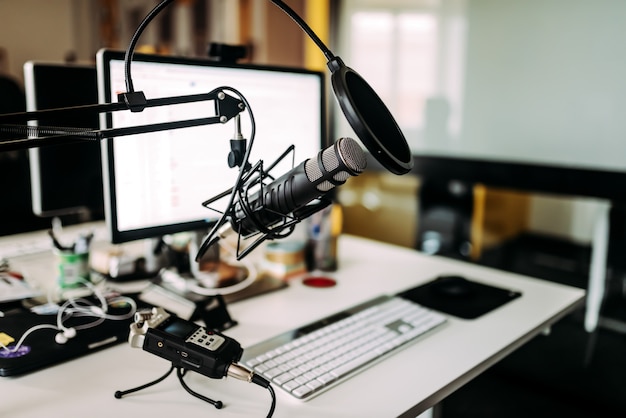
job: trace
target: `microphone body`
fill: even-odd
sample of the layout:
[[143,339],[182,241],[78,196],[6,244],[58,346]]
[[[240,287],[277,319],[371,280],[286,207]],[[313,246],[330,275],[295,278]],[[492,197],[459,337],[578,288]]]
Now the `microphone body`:
[[329,192],[337,186],[345,183],[348,178],[359,175],[366,168],[367,162],[365,154],[358,143],[353,138],[340,138],[334,144],[318,153],[316,157],[306,160],[285,174],[246,198],[238,200],[233,207],[230,216],[230,222],[233,229],[245,237],[261,232],[268,233],[274,225],[281,223],[286,217]]

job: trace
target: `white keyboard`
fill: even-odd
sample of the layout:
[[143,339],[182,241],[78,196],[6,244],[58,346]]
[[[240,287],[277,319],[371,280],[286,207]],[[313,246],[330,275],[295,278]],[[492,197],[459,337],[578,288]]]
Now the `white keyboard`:
[[446,316],[396,296],[383,296],[296,330],[290,331],[245,349],[241,362],[298,399],[308,399],[343,381],[348,377],[429,331],[446,322]]

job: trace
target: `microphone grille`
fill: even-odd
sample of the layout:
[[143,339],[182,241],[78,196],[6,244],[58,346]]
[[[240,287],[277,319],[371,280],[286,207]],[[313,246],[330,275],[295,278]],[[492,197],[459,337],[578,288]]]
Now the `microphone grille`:
[[[367,162],[366,157],[364,152],[357,142],[351,138],[345,137],[340,139],[333,145],[320,152],[323,169],[331,175],[332,181],[326,180],[319,183],[316,187],[319,191],[324,192],[331,190],[338,184],[343,184],[349,177],[358,175],[366,168]],[[305,165],[305,169],[308,179],[313,182],[318,180],[324,175],[322,169],[319,165],[317,159],[314,158],[307,161]]]
[[337,143],[338,150],[345,165],[350,169],[355,172],[353,175],[357,175],[363,172],[367,165],[367,161],[366,156],[360,145],[354,139],[347,137],[343,137],[338,140]]

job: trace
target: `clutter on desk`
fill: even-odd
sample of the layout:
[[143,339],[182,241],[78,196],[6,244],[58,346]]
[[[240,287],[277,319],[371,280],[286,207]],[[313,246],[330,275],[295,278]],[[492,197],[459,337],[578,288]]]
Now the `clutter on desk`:
[[[0,317],[0,376],[12,376],[30,372],[93,352],[101,348],[122,342],[127,339],[129,326],[138,307],[137,303],[132,297],[121,295],[102,286],[84,280],[79,283],[87,291],[88,295],[79,297],[68,297],[56,303],[49,295],[47,302],[28,306],[36,300],[22,301],[21,305],[5,311],[4,317]],[[78,289],[59,289],[65,294]]]
[[311,275],[303,279],[302,283],[306,286],[317,288],[327,288],[334,287],[337,283],[336,279],[326,276]]
[[142,301],[153,306],[159,306],[185,320],[202,320],[208,328],[222,331],[232,327],[237,324],[237,321],[233,320],[228,312],[225,301],[221,295],[209,296],[198,296],[194,298],[184,297],[180,293],[154,282],[137,296]]
[[71,244],[67,245],[62,243],[53,229],[49,229],[49,233],[54,247],[53,252],[56,258],[58,267],[58,284],[61,289],[80,287],[82,281],[90,281],[89,253],[91,241],[93,237],[93,233],[81,234]]
[[0,262],[0,302],[2,310],[0,310],[0,316],[2,316],[6,305],[25,299],[37,297],[41,295],[40,291],[32,287],[24,278],[22,274],[11,269],[9,261],[3,258]]
[[119,248],[110,248],[108,249],[99,249],[95,250],[90,253],[90,266],[92,270],[104,276],[109,280],[117,282],[124,282],[155,277],[158,272],[149,268],[145,257],[129,254]]
[[305,243],[302,241],[293,240],[279,241],[281,240],[268,243],[265,249],[265,256],[262,265],[262,272],[267,275],[282,280],[286,280],[305,273],[307,269],[305,261]]
[[0,271],[0,303],[10,302],[25,299],[37,297],[41,295],[40,291],[31,287],[27,281],[20,277],[7,271]]
[[337,241],[342,229],[342,211],[341,206],[337,204],[333,204],[310,216],[307,220],[306,264],[309,271],[319,270],[322,271],[336,271],[338,267],[337,262],[338,257],[337,252]]

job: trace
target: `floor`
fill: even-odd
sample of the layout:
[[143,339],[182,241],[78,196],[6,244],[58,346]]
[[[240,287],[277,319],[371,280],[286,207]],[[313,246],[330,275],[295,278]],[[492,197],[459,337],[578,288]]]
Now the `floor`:
[[[489,418],[493,417],[574,418],[601,418],[626,417],[626,334],[601,328],[594,334],[587,333],[583,328],[584,307],[554,325],[550,335],[537,337],[444,400],[439,409],[441,418]],[[586,284],[588,249],[559,247],[556,243],[533,241],[532,237],[527,243],[533,251],[516,251],[517,255],[511,256],[510,252],[491,254],[483,260],[485,264],[584,288]],[[620,275],[620,280],[611,280],[609,284],[619,284],[623,289],[611,293],[611,298],[604,304],[603,315],[626,322],[626,299],[624,295],[624,275]],[[546,245],[551,251],[542,251],[542,245]],[[573,253],[579,262],[571,262]]]
[[626,335],[603,330],[598,332],[591,358],[586,357],[590,336],[583,330],[581,313],[574,313],[556,324],[549,336],[539,336],[450,396],[441,405],[441,418],[483,418],[496,417],[519,418],[566,417],[570,418],[613,417],[626,417]]

